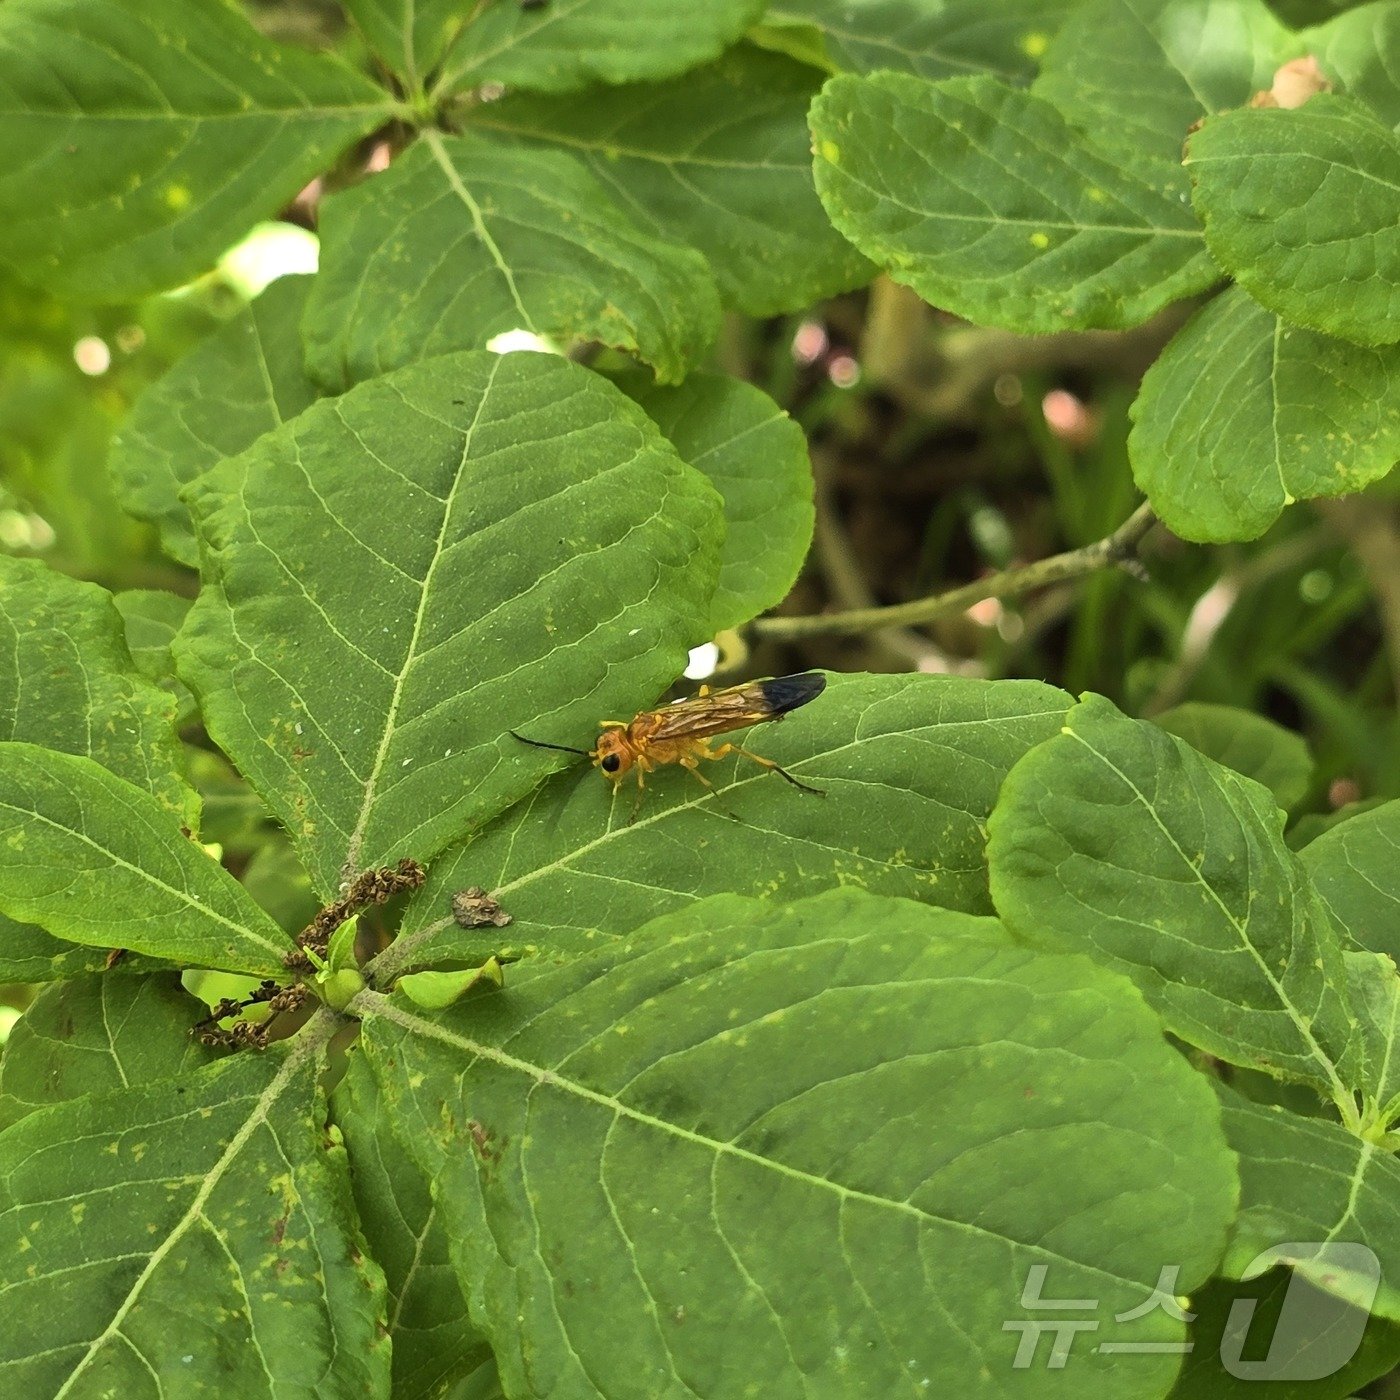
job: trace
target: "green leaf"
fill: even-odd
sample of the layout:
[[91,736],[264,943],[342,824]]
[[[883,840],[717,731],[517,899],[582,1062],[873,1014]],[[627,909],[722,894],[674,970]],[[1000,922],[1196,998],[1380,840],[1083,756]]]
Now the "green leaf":
[[1178,163],[1192,126],[1210,114],[1245,105],[1254,92],[1270,88],[1277,65],[1302,50],[1262,0],[1093,0],[1078,7],[1048,49],[1034,91],[1057,106],[1072,124],[1129,154]]
[[1348,803],[1339,808],[1322,812],[1305,813],[1289,826],[1285,838],[1291,849],[1300,851],[1327,831],[1384,803],[1387,799],[1380,797],[1371,797]]
[[63,576],[40,562],[0,556],[0,740],[15,740],[92,758],[112,772],[152,794],[161,807],[192,826],[198,815],[197,800],[183,778],[180,747],[172,728],[175,700],[141,675],[127,647],[122,619],[107,590]]
[[1396,190],[1400,183],[1400,137],[1354,100],[1322,93],[1297,110],[1246,109],[1211,118],[1190,140],[1188,156],[1195,208],[1204,221],[1206,240],[1213,256],[1256,300],[1290,322],[1366,345],[1388,345],[1400,339],[1400,222],[1396,216]]
[[451,46],[435,86],[438,91],[452,91],[491,82],[530,91],[571,92],[596,82],[627,83],[669,78],[713,59],[738,40],[763,11],[767,0],[709,0],[702,6],[678,7],[673,0],[577,0],[527,8],[517,4],[497,4],[479,12]]
[[1400,129],[1400,75],[1394,67],[1393,56],[1400,51],[1400,6],[1392,3],[1366,4],[1339,15],[1325,24],[1305,32],[1302,38],[1304,51],[1315,54],[1322,72],[1345,94],[1365,103],[1385,125]]
[[187,355],[141,395],[113,442],[109,465],[126,511],[158,526],[165,551],[190,567],[198,565],[198,549],[187,506],[180,499],[181,490],[208,468],[250,446],[258,437],[294,417],[313,402],[319,393],[304,371],[299,327],[312,278],[293,275],[278,279],[254,302]]
[[1400,1033],[1400,982],[1394,961],[1385,954],[1347,949],[1343,954],[1349,999],[1356,1012],[1353,1042],[1348,1049],[1347,1072],[1352,1083],[1360,1086],[1361,1116],[1359,1131],[1368,1137],[1380,1138],[1392,1151],[1400,1142],[1400,1137],[1387,1134],[1400,1116],[1400,1054],[1396,1054]]
[[794,584],[811,545],[814,518],[812,473],[805,437],[800,427],[762,391],[744,382],[715,373],[695,373],[673,389],[649,384],[643,375],[628,376],[619,386],[646,411],[684,460],[707,476],[722,498],[727,529],[721,554],[719,581],[713,598],[710,625],[714,633],[738,626],[783,601]]
[[1343,1400],[1362,1393],[1362,1387],[1400,1362],[1400,1325],[1348,1305],[1281,1265],[1246,1283],[1217,1278],[1190,1296],[1192,1348],[1167,1400]]
[[[0,976],[7,982],[44,983],[104,971],[112,950],[108,948],[89,948],[65,942],[30,924],[21,923],[0,914]],[[168,965],[163,961],[124,957],[116,966],[122,973],[147,971]]]
[[282,958],[294,945],[217,862],[181,833],[176,819],[148,794],[114,776],[92,760],[18,743],[0,743],[0,912],[38,924],[57,937],[105,949],[120,947],[197,966],[260,974],[282,973]]
[[1045,947],[1080,949],[1132,975],[1172,1032],[1221,1059],[1314,1084],[1343,1106],[1353,1100],[1343,1062],[1352,1035],[1340,946],[1327,912],[1281,835],[1282,820],[1268,790],[1214,763],[1151,723],[1126,719],[1104,698],[1092,695],[1070,712],[1065,732],[1029,753],[1009,774],[990,822],[988,857],[996,910],[1016,934]]
[[363,35],[370,49],[395,73],[404,79],[411,93],[420,93],[454,37],[469,19],[471,7],[462,0],[344,0],[345,8]]
[[[1010,1369],[1020,1340],[1002,1322],[1026,1315],[1020,1299],[1033,1265],[1045,1264],[1057,1296],[1091,1297],[1103,1315],[1129,1310],[1150,1295],[1164,1258],[1180,1262],[1186,1289],[1208,1276],[1233,1209],[1235,1184],[1208,1085],[1162,1042],[1158,1025],[1126,983],[1080,959],[1040,955],[1011,945],[994,922],[849,890],[778,908],[732,897],[708,902],[568,964],[513,967],[509,993],[431,1019],[372,993],[362,999],[364,1042],[387,1105],[435,1186],[473,1318],[489,1336],[508,1395],[745,1394],[760,1375],[765,1396],[968,1394]],[[1086,1350],[1076,1357],[1079,1394],[1113,1371],[1115,1396],[1160,1396],[1177,1364],[1176,1356],[1124,1368]],[[1172,1342],[1183,1329],[1158,1311],[1135,1326],[1105,1322],[1095,1335]]]
[[411,856],[423,862],[527,793],[542,771],[507,729],[553,738],[585,728],[604,715],[650,703],[684,667],[688,648],[705,637],[722,527],[718,499],[699,473],[684,465],[641,410],[600,377],[555,356],[475,352],[424,362],[323,402],[195,484],[191,500],[206,541],[206,584],[175,647],[181,675],[200,697],[208,730],[285,823],[321,897],[334,897],[343,874]]
[[0,1381],[11,1396],[190,1395],[198,1379],[216,1376],[220,1393],[260,1400],[340,1400],[388,1393],[389,1354],[379,1322],[384,1302],[382,1274],[360,1249],[342,1153],[326,1149],[322,1127],[325,1109],[317,1088],[318,1057],[297,1047],[234,1056],[197,1074],[81,1099],[33,1113],[0,1135],[0,1283],[6,1299],[7,1323],[0,1346]]
[[[942,676],[832,676],[820,698],[779,723],[757,728],[742,741],[827,794],[813,799],[742,759],[709,766],[719,791],[713,796],[676,768],[654,774],[636,823],[628,824],[631,796],[611,797],[606,781],[590,768],[560,775],[462,848],[440,858],[405,912],[399,941],[387,956],[401,968],[516,949],[566,957],[633,930],[657,915],[721,892],[798,897],[849,884],[979,914],[991,912],[984,855],[985,823],[1007,771],[1025,752],[1057,731],[1071,702],[1064,692],[1030,681],[987,682]],[[451,918],[452,892],[477,883],[489,889],[514,918],[508,930],[462,931]],[[567,731],[542,736],[584,744],[589,735]]]
[[1400,964],[1400,802],[1392,801],[1359,814],[1327,831],[1303,848],[1299,858],[1337,923],[1361,947],[1387,955]]
[[228,0],[82,0],[11,0],[0,8],[0,137],[11,156],[0,176],[0,257],[28,280],[75,298],[115,302],[172,287],[204,272],[248,227],[278,210],[352,142],[389,118],[395,109],[391,96],[332,57],[279,46],[260,36]]
[[183,623],[192,602],[189,598],[160,590],[127,590],[113,595],[112,600],[123,622],[126,643],[136,669],[148,679],[157,683],[168,682],[175,684],[169,645]]
[[1135,479],[1167,526],[1185,538],[1204,542],[1256,538],[1295,500],[1352,493],[1388,473],[1400,454],[1400,347],[1369,348],[1287,324],[1234,287],[1197,312],[1147,372],[1132,411],[1135,424],[1128,441]]
[[178,727],[193,718],[197,712],[193,696],[176,676],[170,646],[191,605],[191,599],[159,590],[128,590],[113,595],[113,602],[123,621],[126,641],[132,661],[139,672],[174,697],[176,704],[174,722]]
[[831,226],[814,190],[807,111],[821,80],[811,69],[784,56],[741,45],[714,64],[685,75],[682,81],[591,92],[587,98],[516,95],[481,108],[472,125],[500,138],[564,148],[576,155],[638,223],[656,238],[692,246],[706,256],[724,303],[756,316],[789,312],[853,287],[870,277],[870,265]]
[[392,1393],[395,1400],[436,1400],[453,1380],[489,1361],[490,1351],[468,1320],[465,1302],[449,1260],[449,1244],[441,1212],[432,1200],[429,1185],[417,1163],[400,1144],[393,1115],[389,1113],[363,1053],[351,1051],[345,1073],[332,1098],[333,1115],[344,1136],[355,1203],[371,1256],[384,1269],[388,1296],[387,1327],[392,1349]]
[[[1400,1314],[1400,1164],[1393,1154],[1350,1134],[1338,1123],[1253,1104],[1222,1086],[1220,1091],[1226,1135],[1239,1160],[1241,1187],[1240,1207],[1222,1272],[1239,1276],[1259,1254],[1288,1242],[1344,1241],[1365,1244],[1381,1262],[1381,1286],[1370,1306],[1378,1314],[1397,1321]],[[1368,1305],[1358,1291],[1365,1282],[1348,1273],[1340,1259],[1289,1259],[1296,1270],[1330,1293]]]
[[822,36],[826,58],[839,70],[862,74],[883,68],[931,80],[984,72],[1016,83],[1030,80],[1055,33],[1083,0],[1000,0],[993,6],[982,0],[847,0],[838,6],[827,0],[778,0],[765,14],[766,24],[811,25]]
[[176,973],[158,973],[140,977],[86,976],[43,988],[10,1032],[0,1067],[0,1129],[40,1107],[114,1089],[144,1086],[157,1079],[186,1074],[218,1058],[218,1052],[194,1039],[190,1030],[206,1009],[185,991]]
[[398,979],[394,987],[418,1007],[430,1011],[441,1011],[459,1002],[466,994],[474,989],[486,991],[503,986],[503,969],[497,958],[490,958],[479,968],[450,971],[427,971],[409,974]]
[[1313,759],[1304,738],[1263,716],[1231,706],[1189,702],[1155,716],[1155,722],[1169,733],[1177,735],[1205,756],[1269,788],[1278,806],[1287,811],[1305,795],[1313,768]]
[[323,270],[315,280],[305,319],[308,367],[320,381],[337,388],[448,350],[482,348],[500,333],[521,328],[541,336],[590,339],[638,354],[664,382],[677,382],[717,332],[720,311],[714,283],[704,259],[692,249],[660,241],[622,207],[580,161],[561,152],[501,146],[487,139],[447,137],[429,132],[384,173],[324,202],[321,212]]
[[[73,580],[35,561],[0,555],[0,741],[18,740],[69,753],[90,756],[120,776],[150,792],[162,806],[191,828],[198,822],[199,800],[183,778],[180,748],[172,727],[176,700],[140,675],[124,640],[122,621],[110,595],[97,586]],[[78,948],[0,915],[0,981],[41,982],[103,969],[108,949]],[[135,960],[124,971],[140,969]]]
[[1172,301],[1208,286],[1218,275],[1205,252],[1199,227],[1185,200],[1185,177],[1167,162],[1126,161],[1072,129],[1051,103],[988,78],[956,79],[934,85],[904,75],[883,73],[867,77],[839,76],[829,81],[811,109],[817,189],[834,224],[868,257],[935,305],[978,322],[1028,333],[1135,326]]
[[334,932],[330,938],[325,957],[326,966],[332,971],[356,970],[358,966],[355,950],[358,928],[357,920],[352,917],[340,925]]

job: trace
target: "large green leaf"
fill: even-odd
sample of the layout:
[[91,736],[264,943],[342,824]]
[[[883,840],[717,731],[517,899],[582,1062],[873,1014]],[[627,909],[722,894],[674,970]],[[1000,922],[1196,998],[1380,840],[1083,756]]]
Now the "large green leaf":
[[1028,333],[1134,326],[1174,300],[1209,285],[1217,276],[1185,197],[1185,176],[1165,161],[1125,160],[1072,128],[1049,102],[989,78],[956,79],[933,85],[902,74],[881,73],[868,77],[839,76],[829,81],[811,108],[817,190],[834,224],[865,254],[932,303],[978,322]]
[[1352,1099],[1346,1057],[1353,1034],[1340,944],[1326,909],[1281,837],[1282,821],[1269,791],[1204,757],[1153,724],[1126,719],[1104,698],[1092,695],[1071,711],[1064,732],[1027,755],[1010,773],[991,819],[988,856],[995,907],[1015,933],[1041,945],[1085,950],[1133,976],[1173,1032],[1219,1058],[1314,1084],[1340,1104]]
[[1300,860],[1339,925],[1360,946],[1389,956],[1400,964],[1400,802],[1393,801],[1359,814],[1327,831],[1301,849]]
[[831,227],[814,188],[806,115],[821,78],[812,69],[783,56],[741,45],[716,63],[669,83],[596,91],[587,98],[516,95],[484,107],[472,124],[504,138],[563,147],[577,155],[638,223],[658,237],[696,247],[707,257],[724,302],[756,316],[791,311],[859,284],[871,274],[868,262]]
[[345,872],[409,856],[424,860],[524,795],[542,771],[507,729],[552,736],[584,729],[613,711],[648,704],[684,667],[687,650],[706,635],[722,527],[719,499],[700,474],[683,464],[643,412],[600,377],[555,356],[472,352],[414,365],[314,407],[195,484],[192,501],[206,545],[206,584],[175,649],[182,676],[200,696],[208,729],[287,826],[321,896],[333,897]]
[[225,458],[241,452],[264,433],[295,417],[317,398],[317,390],[305,373],[299,327],[311,281],[308,277],[284,277],[274,282],[258,299],[186,356],[141,395],[113,442],[109,464],[126,510],[159,526],[163,548],[183,564],[198,565],[198,549],[187,508],[178,494],[190,481]]
[[391,96],[332,57],[279,46],[259,35],[230,0],[10,0],[0,7],[0,137],[9,156],[0,172],[0,257],[29,280],[75,297],[114,302],[174,286],[203,272],[253,223],[275,211],[354,140],[390,117],[394,107]]
[[[1164,1258],[1180,1262],[1185,1289],[1206,1278],[1222,1246],[1236,1187],[1208,1085],[1162,1042],[1158,1024],[1125,981],[1080,959],[1041,955],[1011,945],[995,922],[848,890],[777,908],[732,897],[708,902],[571,963],[510,968],[508,987],[433,1019],[371,993],[357,1001],[370,1060],[410,1148],[432,1174],[474,1320],[488,1333],[509,1395],[747,1395],[760,1376],[765,1397],[998,1394],[1021,1341],[1003,1322],[1028,1317],[1022,1292],[1043,1264],[1055,1296],[1090,1297],[1104,1319],[1095,1336],[1173,1343],[1182,1327],[1160,1312],[1123,1325],[1105,1320],[1149,1298]],[[1169,1354],[1126,1369],[1085,1348],[1072,1371],[1027,1371],[1025,1395],[1081,1395],[1112,1380],[1114,1396],[1160,1396],[1178,1362]]]
[[[756,729],[742,741],[826,792],[822,799],[800,793],[745,760],[711,765],[719,792],[711,795],[677,768],[654,774],[636,821],[629,824],[630,793],[613,799],[603,778],[590,768],[560,775],[464,847],[439,859],[405,913],[400,939],[386,957],[401,967],[479,955],[498,947],[525,948],[546,955],[570,955],[632,930],[661,913],[723,891],[794,898],[849,884],[973,913],[991,912],[984,853],[986,820],[1007,771],[1028,749],[1057,732],[1071,701],[1065,693],[1036,682],[991,682],[927,676],[837,676],[819,699],[776,725]],[[463,933],[449,914],[452,892],[475,884],[489,889],[515,919],[509,929]],[[586,733],[543,735],[582,745]]]
[[564,338],[581,337],[637,353],[666,382],[677,382],[717,332],[720,310],[713,279],[703,258],[693,249],[659,240],[618,202],[580,160],[561,152],[427,133],[384,173],[324,202],[321,212],[323,260],[306,313],[307,364],[316,378],[336,388],[436,354],[485,346],[494,336],[515,329]]
[[291,1050],[237,1055],[196,1074],[83,1098],[32,1113],[0,1135],[0,1283],[6,1302],[6,1326],[0,1333],[0,1385],[13,1397],[188,1396],[215,1380],[219,1393],[255,1400],[341,1400],[387,1394],[389,1357],[382,1330],[383,1276],[359,1248],[342,1153],[326,1149],[316,1056],[300,1042]]
[[715,633],[740,625],[781,602],[794,584],[811,544],[814,518],[812,473],[805,437],[800,427],[762,391],[744,382],[715,373],[695,373],[677,387],[658,387],[641,375],[628,376],[620,385],[647,413],[685,461],[705,474],[723,499],[726,531],[710,624]]
[[1213,760],[1269,788],[1278,806],[1287,811],[1305,795],[1314,764],[1304,738],[1259,714],[1234,707],[1190,701],[1154,717],[1156,723]]
[[110,1090],[144,1086],[153,1081],[192,1071],[216,1058],[219,1053],[191,1036],[191,1028],[207,1009],[183,990],[176,973],[158,973],[142,977],[94,975],[57,983],[42,990],[10,1032],[0,1064],[0,1129],[40,1107]]
[[1234,287],[1197,313],[1147,372],[1132,411],[1135,423],[1128,442],[1136,481],[1166,524],[1183,538],[1206,541],[1247,539],[1261,535],[1293,500],[1351,493],[1387,473],[1400,455],[1400,345],[1372,349],[1286,323]]
[[[1378,1314],[1400,1320],[1400,1164],[1392,1153],[1350,1134],[1333,1121],[1297,1115],[1276,1106],[1257,1105],[1223,1087],[1220,1091],[1226,1135],[1239,1159],[1241,1182],[1240,1206],[1223,1271],[1238,1275],[1262,1252],[1290,1242],[1342,1241],[1363,1244],[1373,1250],[1381,1264],[1380,1289],[1371,1305]],[[1336,1258],[1292,1258],[1293,1267],[1338,1297],[1355,1297],[1359,1281]]]
[[293,943],[202,848],[181,832],[177,819],[148,794],[116,777],[92,760],[20,743],[0,743],[0,910],[13,918],[31,921],[58,937],[102,949],[120,947],[197,966],[276,975]]
[[1202,217],[1211,254],[1255,299],[1290,322],[1368,345],[1388,345],[1400,339],[1400,231],[1396,191],[1400,184],[1400,137],[1356,100],[1322,93],[1297,110],[1245,109],[1210,118],[1190,140],[1188,158],[1196,210]]
[[1269,88],[1277,64],[1297,51],[1297,44],[1262,0],[1094,0],[1079,7],[1050,46],[1033,90],[1056,105],[1074,125],[1129,154],[1178,162],[1189,132],[1204,116],[1244,105],[1255,91]]
[[883,69],[905,72],[930,80],[985,72],[1013,82],[1031,79],[1056,30],[1083,0],[1001,0],[990,6],[983,0],[848,0],[837,6],[826,0],[778,0],[764,14],[766,24],[812,26],[820,36],[825,57],[837,70],[862,73]]
[[673,0],[553,0],[545,5],[496,4],[479,11],[450,47],[436,87],[445,91],[492,82],[524,90],[550,92],[572,92],[596,82],[625,83],[669,78],[713,59],[738,40],[765,8],[766,0],[709,0],[701,6],[677,6]]
[[[124,640],[122,620],[105,590],[67,577],[38,562],[0,555],[0,741],[16,740],[94,758],[120,776],[146,789],[182,822],[194,827],[199,813],[198,799],[183,778],[180,748],[172,727],[176,701],[141,675]],[[103,968],[107,950],[75,947],[0,915],[0,980],[39,982]]]
[[468,1321],[465,1301],[451,1266],[442,1212],[432,1199],[429,1184],[414,1158],[400,1145],[394,1123],[363,1054],[351,1052],[344,1077],[332,1098],[332,1113],[344,1136],[357,1212],[370,1254],[384,1270],[388,1297],[387,1328],[392,1350],[393,1400],[436,1400],[452,1380],[477,1368],[491,1357],[484,1341]]

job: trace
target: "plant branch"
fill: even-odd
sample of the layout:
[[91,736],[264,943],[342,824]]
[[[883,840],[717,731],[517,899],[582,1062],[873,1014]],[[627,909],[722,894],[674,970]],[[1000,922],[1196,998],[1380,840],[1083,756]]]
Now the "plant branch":
[[1157,520],[1148,503],[1143,503],[1115,532],[1091,544],[1023,566],[1002,571],[942,593],[902,604],[803,617],[766,617],[749,624],[754,635],[764,640],[792,640],[821,635],[845,635],[889,627],[922,625],[945,613],[962,611],[985,599],[1015,597],[1053,583],[1084,577],[1105,568],[1128,565],[1135,561],[1140,543]]

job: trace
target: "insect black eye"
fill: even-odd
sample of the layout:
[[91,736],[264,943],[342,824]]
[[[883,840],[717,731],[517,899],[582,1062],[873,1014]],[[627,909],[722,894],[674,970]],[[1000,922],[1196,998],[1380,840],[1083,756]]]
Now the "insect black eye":
[[616,773],[622,764],[619,756],[615,754],[609,754],[602,759],[600,765],[603,771],[609,773]]

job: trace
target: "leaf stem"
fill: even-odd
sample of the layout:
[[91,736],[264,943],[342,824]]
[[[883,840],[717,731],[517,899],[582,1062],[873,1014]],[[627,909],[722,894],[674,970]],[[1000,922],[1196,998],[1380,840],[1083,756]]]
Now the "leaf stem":
[[1130,565],[1136,559],[1138,547],[1157,519],[1149,504],[1144,502],[1111,534],[1088,545],[1023,566],[1007,569],[942,593],[896,605],[856,609],[813,616],[760,618],[751,623],[748,630],[758,639],[786,641],[821,635],[845,635],[889,627],[922,625],[943,614],[963,610],[985,599],[1015,597],[1053,583],[1080,578],[1109,567]]

